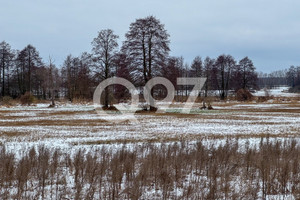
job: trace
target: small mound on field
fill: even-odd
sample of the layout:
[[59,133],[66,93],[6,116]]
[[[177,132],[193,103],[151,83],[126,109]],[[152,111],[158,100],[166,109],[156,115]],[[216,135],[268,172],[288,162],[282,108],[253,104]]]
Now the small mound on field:
[[140,110],[138,110],[134,113],[153,113],[157,111],[159,109],[155,107],[152,107],[152,109],[148,108],[145,108],[144,110],[144,108]]
[[269,97],[263,96],[259,96],[256,101],[258,103],[262,103],[267,101],[271,98]]
[[114,106],[103,106],[102,109],[106,111],[120,111]]
[[20,101],[22,105],[26,105],[30,106],[32,104],[36,101],[36,99],[30,92],[26,92],[25,94],[20,97]]
[[1,101],[0,104],[1,105],[8,107],[15,105],[14,104],[13,99],[12,98],[8,96],[4,96]]
[[249,90],[245,89],[239,89],[236,93],[236,100],[239,101],[248,101],[252,100],[253,96],[250,92]]

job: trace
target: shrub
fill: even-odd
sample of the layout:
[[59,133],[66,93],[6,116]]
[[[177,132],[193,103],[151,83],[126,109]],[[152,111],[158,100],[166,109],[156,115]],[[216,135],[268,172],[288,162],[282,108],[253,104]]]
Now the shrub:
[[292,86],[289,90],[289,92],[296,93],[300,93],[300,85],[297,86],[293,87]]
[[244,89],[239,89],[236,93],[236,99],[239,101],[248,101],[252,100],[253,96],[249,91],[250,90]]
[[91,103],[91,100],[84,98],[73,98],[72,101],[72,103],[77,104],[86,104]]
[[269,100],[269,97],[261,96],[260,95],[257,99],[257,103],[261,103],[265,102]]
[[36,98],[29,92],[26,92],[25,94],[20,97],[20,101],[22,105],[30,105],[35,102]]
[[13,105],[13,101],[12,103],[13,99],[9,96],[4,96],[2,99],[2,100],[1,104],[6,106],[10,106]]
[[102,108],[103,110],[112,111],[120,111],[114,106],[108,106],[110,107],[103,106]]

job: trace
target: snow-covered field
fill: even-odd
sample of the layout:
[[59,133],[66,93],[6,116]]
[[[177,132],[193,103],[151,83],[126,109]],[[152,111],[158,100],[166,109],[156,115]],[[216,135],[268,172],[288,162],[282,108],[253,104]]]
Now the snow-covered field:
[[[119,143],[123,141],[129,142],[166,141],[171,141],[183,139],[190,140],[195,140],[203,138],[222,138],[227,137],[254,138],[267,135],[278,137],[298,137],[300,132],[300,102],[295,102],[265,103],[239,103],[235,102],[223,103],[213,103],[215,110],[207,110],[203,111],[199,109],[202,104],[195,104],[191,114],[182,114],[177,112],[184,106],[180,103],[176,103],[170,106],[166,113],[144,113],[134,114],[139,123],[128,121],[115,123],[114,119],[118,117],[114,114],[108,115],[98,114],[94,109],[93,105],[73,105],[69,104],[61,105],[55,108],[48,108],[48,104],[38,104],[34,106],[19,106],[8,108],[4,107],[0,108],[0,141],[8,146],[13,146],[22,144],[29,145],[39,143],[44,143],[51,146],[62,146],[66,147],[76,145],[92,145],[107,143]],[[127,118],[126,114],[122,117]],[[161,107],[165,106],[160,104]]]
[[292,93],[288,92],[289,88],[290,87],[284,86],[280,87],[278,87],[273,89],[261,90],[258,91],[253,94],[256,96],[265,96],[266,92],[266,90],[269,94],[270,95],[276,97],[300,97],[300,95],[296,93]]
[[[122,143],[130,143],[125,148],[132,149],[137,148],[142,143],[152,142],[158,146],[163,142],[174,145],[174,141],[190,141],[190,146],[200,140],[206,146],[224,144],[227,138],[239,138],[238,143],[243,147],[250,141],[250,145],[259,143],[262,137],[267,137],[271,140],[285,140],[285,138],[299,138],[300,128],[300,99],[294,94],[285,93],[283,89],[270,90],[271,95],[277,97],[263,103],[249,102],[243,103],[234,101],[222,102],[212,102],[213,110],[200,110],[201,103],[194,104],[191,114],[180,113],[185,104],[176,102],[169,105],[165,103],[159,103],[158,107],[166,111],[159,113],[138,112],[134,115],[137,121],[126,120],[120,123],[118,119],[130,119],[130,114],[119,115],[111,111],[107,114],[100,114],[96,112],[92,104],[69,104],[57,102],[57,107],[48,109],[48,104],[38,104],[31,106],[0,107],[0,143],[9,152],[13,152],[17,159],[26,157],[31,147],[41,148],[41,144],[54,151],[58,149],[74,158],[79,149],[86,149],[91,152],[102,147],[116,152],[124,147]],[[267,195],[265,199],[295,199],[291,194]],[[67,185],[71,192],[74,183],[72,176],[66,172],[63,177],[67,176]],[[148,192],[143,194],[146,199],[152,199],[153,195],[161,192],[151,188]],[[186,177],[186,183],[194,182]],[[254,94],[263,96],[263,91]],[[184,194],[175,189],[179,196]],[[243,180],[239,176],[238,181]],[[197,178],[190,173],[191,177]]]
[[169,112],[160,114],[134,114],[139,123],[133,123],[129,121],[118,123],[114,123],[114,117],[97,114],[94,110],[93,106],[71,105],[51,109],[44,105],[28,107],[0,108],[0,112],[1,116],[0,121],[1,126],[2,138],[11,135],[10,140],[22,141],[53,140],[64,142],[83,142],[99,140],[104,140],[129,139],[133,140],[142,139],[153,139],[159,137],[176,137],[180,136],[187,137],[195,135],[234,135],[241,134],[245,135],[252,134],[295,134],[299,129],[300,123],[300,105],[288,104],[245,104],[216,106],[216,109],[211,111],[202,111],[196,108],[193,114],[187,114],[173,113]]

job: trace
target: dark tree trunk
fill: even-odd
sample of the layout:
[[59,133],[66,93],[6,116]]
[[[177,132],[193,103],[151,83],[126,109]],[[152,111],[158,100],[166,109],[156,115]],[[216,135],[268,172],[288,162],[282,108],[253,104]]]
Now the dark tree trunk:
[[28,59],[28,88],[27,88],[30,93],[31,91],[31,54],[29,49],[28,54],[29,52]]
[[2,95],[4,98],[5,94],[5,67],[4,58],[4,54],[3,57],[2,62],[3,60],[2,67]]

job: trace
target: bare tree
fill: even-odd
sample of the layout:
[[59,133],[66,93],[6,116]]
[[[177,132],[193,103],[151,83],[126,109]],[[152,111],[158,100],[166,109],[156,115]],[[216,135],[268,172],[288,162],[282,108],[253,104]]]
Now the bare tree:
[[198,57],[195,57],[191,65],[191,76],[196,77],[201,77],[203,74],[203,65],[202,60],[200,56],[196,56]]
[[17,59],[18,63],[19,73],[20,78],[19,79],[19,83],[21,94],[23,94],[26,92],[31,92],[32,88],[32,71],[36,68],[42,66],[42,60],[40,56],[39,57],[39,53],[36,49],[36,48],[31,45],[27,45],[23,50],[19,52]]
[[239,66],[238,64],[240,71],[241,69],[241,73],[242,83],[241,88],[246,89],[248,89],[252,87],[255,87],[257,79],[257,75],[255,71],[256,69],[254,66],[252,61],[247,57],[246,57],[239,61]]
[[[131,64],[135,69],[137,73],[143,77],[144,85],[154,76],[159,73],[162,66],[166,63],[169,51],[169,35],[165,29],[163,24],[161,24],[159,20],[152,16],[138,19],[135,22],[131,23],[129,30],[126,35],[126,40],[123,45],[123,48],[127,54],[131,59]],[[150,110],[156,110],[154,106],[150,106]],[[153,90],[151,91],[152,95],[153,95]]]
[[219,92],[221,101],[222,100],[223,100],[227,97],[228,93],[230,80],[232,71],[236,64],[236,63],[233,57],[229,55],[220,55],[217,59],[215,65],[218,74],[217,77],[217,85]]
[[[9,88],[8,77],[6,81],[6,76],[9,77],[8,75],[10,75],[5,73],[12,67],[13,63],[14,54],[11,49],[10,45],[4,41],[0,43],[0,62],[2,73],[2,90],[1,92],[3,97],[9,93]],[[1,75],[1,70],[0,73]]]
[[162,70],[162,76],[168,79],[174,86],[177,93],[176,96],[178,101],[180,99],[178,98],[180,93],[180,92],[178,91],[184,87],[181,85],[177,85],[177,78],[183,76],[184,64],[182,63],[184,62],[183,57],[169,57],[168,60],[166,67],[165,66]]
[[73,59],[72,55],[68,55],[63,64],[63,66],[61,70],[63,81],[64,86],[66,90],[65,96],[71,101],[73,100],[74,96],[74,89],[73,85],[75,84],[75,79],[76,73],[74,73],[75,70],[73,66]]
[[204,88],[205,86],[205,92],[204,96],[207,97],[208,95],[208,90],[211,89],[211,77],[212,69],[214,65],[215,60],[208,57],[206,57],[204,61],[204,63],[203,76],[207,78],[206,82]]
[[51,102],[50,107],[55,107],[54,94],[54,86],[55,88],[54,83],[54,70],[55,66],[54,65],[51,57],[49,55],[49,84],[50,88]]
[[289,86],[294,87],[295,87],[296,84],[294,83],[296,83],[297,71],[295,67],[293,66],[291,66],[288,71],[286,75],[287,82]]
[[[121,51],[117,54],[115,61],[116,67],[116,75],[117,77],[121,77],[126,79],[133,83],[137,82],[136,81],[134,76],[132,73],[133,69],[132,71],[130,67],[130,62],[128,59],[126,54]],[[119,100],[123,99],[124,100],[129,98],[130,96],[129,90],[125,87],[121,85],[116,85],[114,89],[114,97],[115,97]]]
[[[115,35],[113,31],[111,29],[107,29],[99,32],[98,36],[94,39],[92,43],[93,47],[92,51],[93,51],[95,59],[95,60],[99,65],[101,73],[101,75],[100,73],[102,79],[106,79],[112,76],[112,69],[117,50],[118,45],[117,40],[120,36]],[[107,107],[109,106],[109,90],[107,87],[105,90],[105,95],[104,106]]]
[[[91,55],[88,53],[84,52],[78,57],[74,57],[71,55],[67,56],[67,57],[64,62],[61,72],[63,86],[62,86],[65,90],[65,96],[71,101],[75,100],[74,99],[74,98],[81,99],[86,99],[91,98],[92,94],[91,90],[94,86],[94,83],[92,79],[92,75],[91,70],[92,64]],[[59,81],[55,81],[56,85],[57,85]]]

